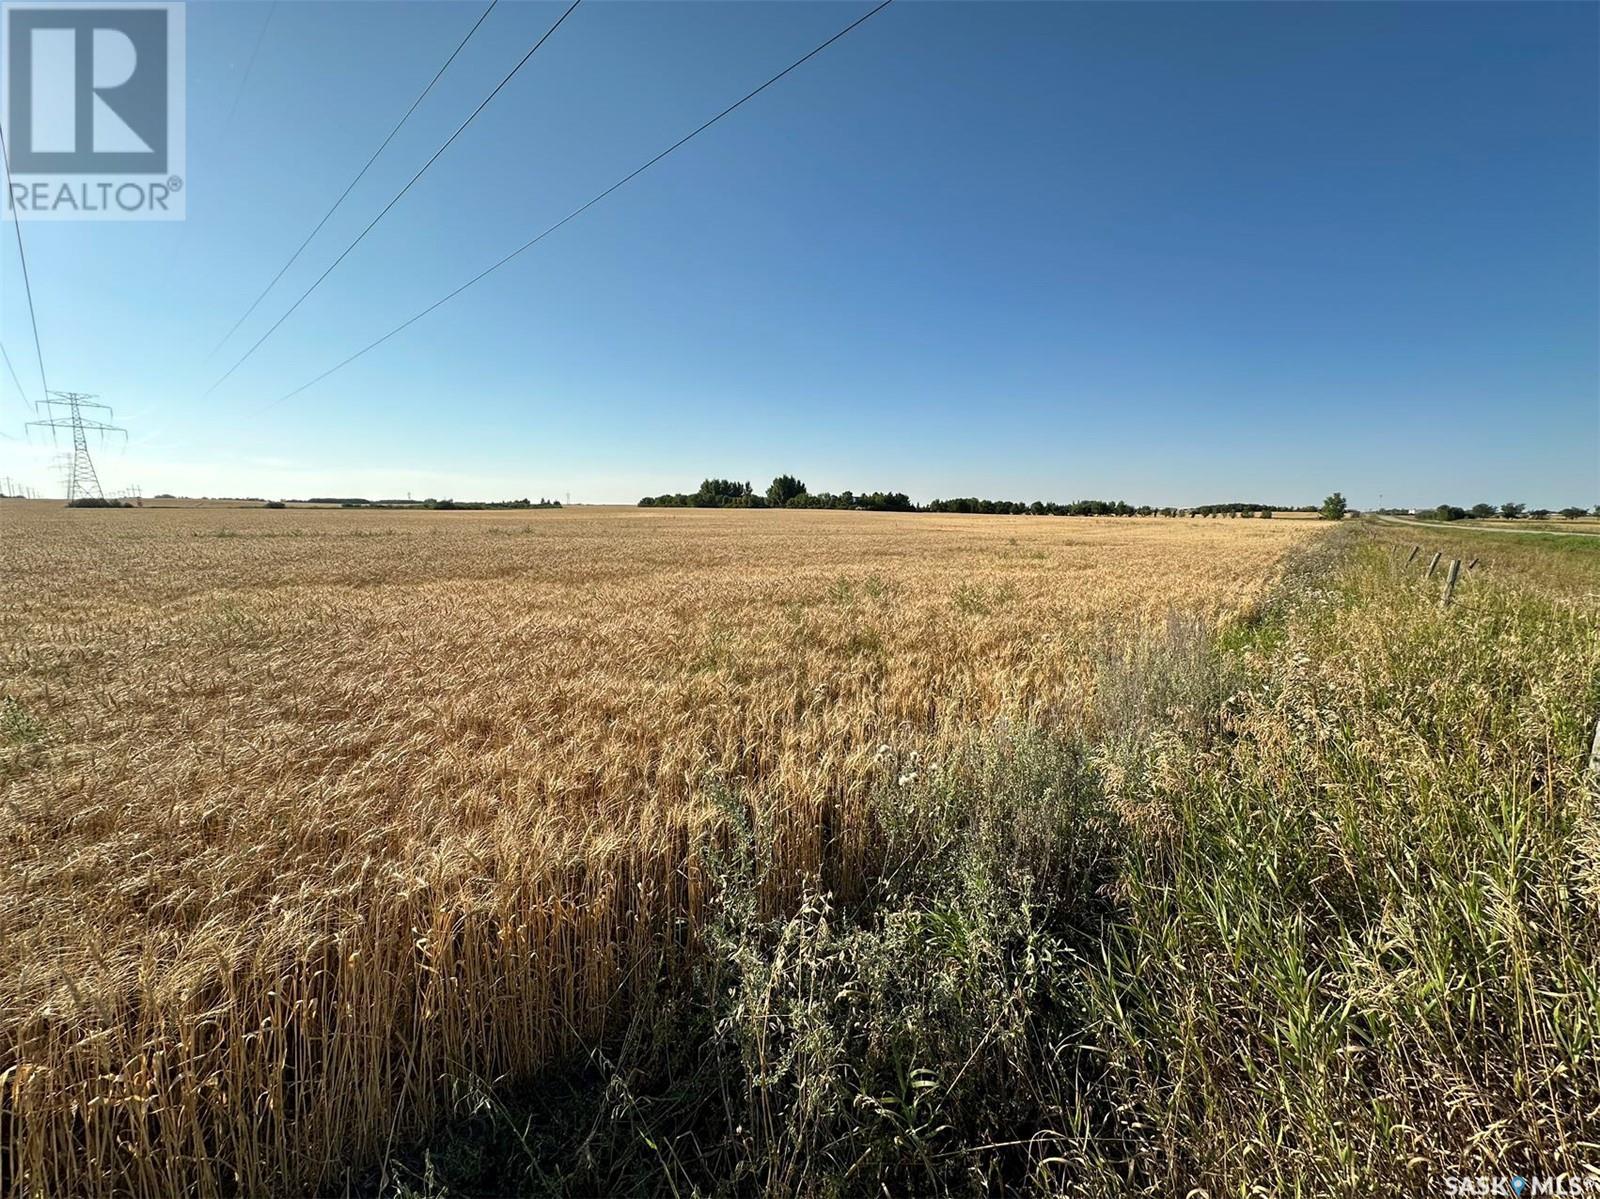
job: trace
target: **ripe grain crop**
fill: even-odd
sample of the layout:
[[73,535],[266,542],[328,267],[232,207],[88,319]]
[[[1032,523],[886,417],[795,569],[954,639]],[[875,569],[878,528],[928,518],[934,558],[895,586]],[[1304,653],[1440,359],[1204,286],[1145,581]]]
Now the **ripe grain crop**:
[[870,867],[872,830],[856,797],[883,756],[939,755],[986,721],[1069,726],[1083,718],[1105,658],[1181,612],[1224,625],[1255,602],[1284,552],[1316,531],[1301,522],[1053,519],[829,513],[572,510],[526,514],[204,509],[82,511],[8,501],[0,525],[0,924],[0,1194],[257,1194],[332,1185],[442,1113],[450,1076],[515,1077],[597,1036],[656,962],[689,944],[706,889],[689,847],[718,833],[717,795],[734,790],[763,823],[762,905],[776,911],[818,880],[845,894]]

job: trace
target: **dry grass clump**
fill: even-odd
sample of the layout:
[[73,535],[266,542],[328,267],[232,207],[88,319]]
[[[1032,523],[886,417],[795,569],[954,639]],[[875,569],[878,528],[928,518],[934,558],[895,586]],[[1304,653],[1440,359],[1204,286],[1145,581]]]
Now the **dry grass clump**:
[[1133,644],[1177,609],[1223,623],[1253,602],[1281,554],[1314,530],[1287,522],[1087,520],[798,513],[567,511],[536,514],[205,510],[79,511],[10,503],[0,537],[0,782],[0,968],[0,1193],[56,1194],[277,1192],[332,1183],[439,1114],[452,1077],[513,1077],[591,1039],[692,936],[708,891],[690,848],[724,836],[726,817],[707,797],[733,787],[766,830],[759,907],[778,912],[818,878],[844,895],[870,871],[876,834],[860,799],[881,753],[939,755],[994,718],[1068,727],[1082,721],[1108,641]]
[[1582,772],[1600,694],[1600,628],[1593,600],[1531,585],[1518,567],[1530,550],[1512,546],[1465,582],[1449,610],[1438,608],[1438,581],[1405,564],[1405,546],[1357,545],[1341,568],[1303,586],[1288,614],[1254,632],[1242,651],[1249,684],[1230,701],[1226,753],[1194,757],[1175,780],[1144,785],[1145,802],[1164,809],[1171,836],[1139,836],[1123,867],[1128,931],[1112,940],[1097,1005],[1109,1085],[1127,1125],[1145,1130],[1143,1178],[1152,1189],[1260,1187],[1264,1193],[1428,1193],[1451,1177],[1592,1174],[1600,1141],[1600,924],[1585,894],[1597,797]]

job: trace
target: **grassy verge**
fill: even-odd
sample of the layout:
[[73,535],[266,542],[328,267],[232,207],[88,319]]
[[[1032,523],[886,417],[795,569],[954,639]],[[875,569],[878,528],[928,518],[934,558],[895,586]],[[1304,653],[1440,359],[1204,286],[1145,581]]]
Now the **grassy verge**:
[[459,1120],[430,1145],[393,1156],[368,1189],[398,1195],[605,1193],[802,1194],[1021,1192],[1082,1195],[1443,1193],[1448,1177],[1600,1171],[1600,812],[1582,773],[1600,697],[1599,561],[1585,551],[1472,542],[1482,566],[1465,576],[1450,609],[1404,551],[1413,530],[1343,532],[1290,573],[1279,596],[1250,626],[1215,636],[1175,620],[1164,639],[1107,653],[1087,730],[991,728],[942,764],[887,760],[874,796],[876,882],[844,904],[816,886],[784,917],[762,918],[755,899],[764,870],[760,821],[730,804],[738,833],[708,866],[720,882],[693,978],[670,977],[603,1049],[518,1089],[488,1079],[462,1082]]
[[1458,558],[1464,563],[1478,562],[1487,570],[1518,580],[1535,593],[1595,596],[1600,589],[1600,537],[1577,537],[1506,526],[1506,532],[1485,536],[1482,531],[1440,523],[1429,526],[1406,526],[1372,522],[1364,531],[1376,541],[1392,547],[1426,549],[1423,566],[1434,551],[1440,551],[1445,559]]

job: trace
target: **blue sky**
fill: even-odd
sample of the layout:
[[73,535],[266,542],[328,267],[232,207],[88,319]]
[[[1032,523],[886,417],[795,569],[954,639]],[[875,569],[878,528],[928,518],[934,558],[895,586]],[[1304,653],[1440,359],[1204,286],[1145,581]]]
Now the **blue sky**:
[[[628,3],[588,0],[339,269],[223,387],[203,391],[310,282],[565,7],[503,1],[358,189],[242,331],[208,362],[207,353],[302,238],[483,9],[471,3],[192,3],[188,9],[188,222],[23,224],[50,384],[102,394],[131,434],[99,455],[106,486],[212,494],[555,495],[599,503],[694,487],[705,474],[764,480],[788,470],[820,488],[1017,498],[1312,502],[1338,487],[1358,505],[1525,500],[1538,507],[1600,501],[1599,7],[1592,4],[1236,4],[898,3],[515,262],[346,370],[286,403],[272,402],[401,321],[614,181],[867,9],[851,3]],[[0,334],[30,396],[39,388],[11,228],[2,228]],[[3,471],[46,488],[48,448],[4,440]],[[29,414],[5,376],[0,431],[17,438]]]

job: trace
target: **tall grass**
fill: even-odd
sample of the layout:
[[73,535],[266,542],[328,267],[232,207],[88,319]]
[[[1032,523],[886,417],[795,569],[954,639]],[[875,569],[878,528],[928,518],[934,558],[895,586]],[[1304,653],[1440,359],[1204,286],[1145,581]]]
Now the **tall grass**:
[[1108,1085],[1129,1118],[1158,1132],[1159,1151],[1140,1165],[1152,1187],[1201,1184],[1232,1192],[1258,1185],[1273,1193],[1363,1193],[1381,1185],[1415,1194],[1449,1175],[1575,1172],[1600,1166],[1600,928],[1593,881],[1594,795],[1581,775],[1592,719],[1600,713],[1600,638],[1592,603],[1575,604],[1526,585],[1475,580],[1448,610],[1437,607],[1436,590],[1383,546],[1362,545],[1323,586],[1306,588],[1244,654],[1250,682],[1227,706],[1227,747],[1140,796],[1162,819],[1138,825],[1123,870],[1128,916],[1096,981]]

